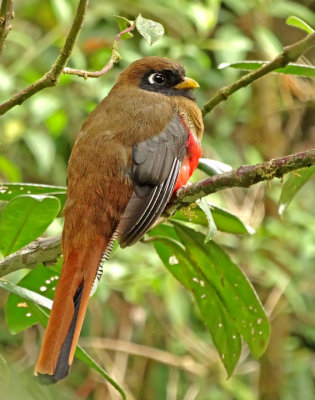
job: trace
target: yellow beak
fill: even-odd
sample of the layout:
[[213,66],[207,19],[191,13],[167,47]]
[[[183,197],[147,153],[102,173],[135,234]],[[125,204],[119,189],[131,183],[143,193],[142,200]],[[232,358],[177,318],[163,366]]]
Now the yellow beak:
[[199,84],[194,80],[190,78],[186,77],[185,76],[184,80],[175,86],[173,87],[176,89],[194,89],[199,87]]

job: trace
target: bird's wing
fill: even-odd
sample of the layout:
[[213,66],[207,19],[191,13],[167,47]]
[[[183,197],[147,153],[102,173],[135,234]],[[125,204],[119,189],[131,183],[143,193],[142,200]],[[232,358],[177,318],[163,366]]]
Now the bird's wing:
[[121,247],[129,246],[135,242],[148,230],[163,211],[172,194],[184,158],[186,153],[186,145],[188,138],[188,133],[176,114],[168,124],[162,133],[147,140],[134,145],[133,148],[133,165],[131,176],[134,186],[134,190],[117,229]]

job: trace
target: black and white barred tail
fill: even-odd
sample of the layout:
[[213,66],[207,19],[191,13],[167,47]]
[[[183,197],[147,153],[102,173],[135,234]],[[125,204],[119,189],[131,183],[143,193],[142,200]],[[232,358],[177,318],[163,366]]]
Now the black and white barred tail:
[[90,297],[94,295],[102,276],[103,272],[103,264],[109,259],[113,246],[114,241],[117,237],[118,233],[115,231],[108,244],[101,256],[98,268],[96,273],[91,292]]

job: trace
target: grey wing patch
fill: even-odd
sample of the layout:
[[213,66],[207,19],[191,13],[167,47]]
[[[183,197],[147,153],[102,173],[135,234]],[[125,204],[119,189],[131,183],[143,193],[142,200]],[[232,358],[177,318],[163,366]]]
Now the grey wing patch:
[[134,145],[132,155],[134,164],[131,177],[134,184],[134,189],[139,197],[146,197],[153,187],[158,186],[166,180],[170,171],[175,157],[182,161],[186,152],[186,143],[188,139],[188,133],[181,123],[177,113],[168,124],[164,131],[158,135],[143,142],[138,143]]
[[161,184],[153,189],[148,196],[144,198],[138,197],[136,193],[134,192],[127,206],[123,216],[120,222],[117,230],[121,247],[125,247],[134,243],[142,237],[144,233],[148,230],[163,211],[172,194],[174,186],[176,182],[181,165],[181,161],[175,158],[168,178]]
[[119,240],[121,247],[125,247],[132,244],[141,238],[144,233],[150,228],[163,211],[172,194],[184,158],[186,153],[186,145],[188,138],[188,133],[180,121],[178,115],[175,115],[163,132],[156,136],[133,146],[133,166],[131,176],[134,186],[134,191],[130,199],[117,229]]

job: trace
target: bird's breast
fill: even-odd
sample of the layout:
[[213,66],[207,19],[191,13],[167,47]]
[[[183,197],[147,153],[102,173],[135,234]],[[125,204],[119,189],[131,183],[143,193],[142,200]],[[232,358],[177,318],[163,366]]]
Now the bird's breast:
[[186,185],[193,172],[194,172],[198,165],[198,163],[202,153],[200,142],[198,136],[197,128],[193,122],[186,113],[180,113],[179,116],[181,122],[185,128],[188,133],[188,139],[186,143],[186,154],[181,167],[177,181],[174,188],[174,192],[182,186]]
[[72,247],[79,247],[83,241],[89,243],[94,241],[99,235],[108,240],[115,229],[132,193],[132,182],[126,174],[127,169],[131,162],[131,147],[125,146],[105,135],[81,135],[75,145],[70,158],[68,172],[68,182],[67,199],[64,211],[65,219],[63,243],[70,242]]

